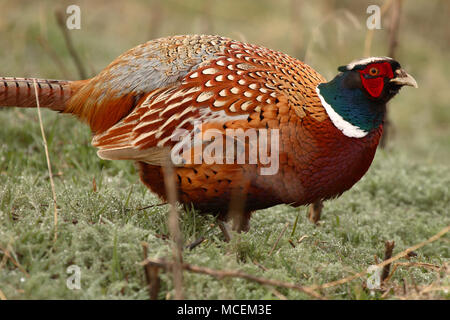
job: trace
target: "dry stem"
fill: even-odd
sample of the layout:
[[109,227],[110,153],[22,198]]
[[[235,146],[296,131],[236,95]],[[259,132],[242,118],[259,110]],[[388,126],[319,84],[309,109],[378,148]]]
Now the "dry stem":
[[64,19],[64,14],[60,11],[55,11],[55,14],[58,25],[62,32],[64,37],[67,48],[72,58],[73,59],[81,79],[85,79],[87,78],[87,74],[83,65],[81,61],[80,57],[73,44],[71,36],[67,29]]
[[33,79],[33,82],[36,100],[37,107],[37,111],[40,125],[41,133],[43,140],[44,148],[46,157],[49,176],[52,193],[53,198],[54,210],[54,241],[58,240],[57,239],[57,231],[58,217],[58,213],[56,197],[55,189],[52,172],[50,159],[49,155],[47,142],[44,130],[41,113],[37,87],[36,84],[36,79]]
[[[150,300],[156,300],[160,289],[160,287],[159,268],[154,266],[148,265],[144,265],[144,269],[149,293]],[[148,244],[143,242],[142,245],[144,253],[144,259],[148,259]]]
[[282,231],[279,235],[274,245],[269,253],[269,256],[271,256],[271,255],[277,246],[279,242],[279,241],[285,232],[289,224],[290,223],[286,223],[286,224]]
[[182,252],[183,246],[179,224],[179,214],[176,205],[177,198],[175,178],[175,172],[169,158],[164,167],[164,179],[166,190],[167,199],[170,205],[168,221],[168,226],[170,235],[173,242],[172,250],[174,262],[172,270],[173,274],[175,293],[175,299],[179,300],[183,299],[183,288],[182,261]]
[[[415,245],[401,252],[392,258],[388,259],[377,265],[377,267],[383,267],[397,260],[406,256],[411,252],[416,250],[430,243],[435,241],[440,238],[448,232],[450,231],[450,226],[446,227],[439,232],[425,241]],[[309,287],[310,289],[315,290],[319,290],[328,288],[343,284],[363,276],[369,271],[366,270],[361,272],[360,272],[348,277],[321,285],[313,286]]]
[[[384,260],[387,260],[391,258],[392,256],[393,250],[395,246],[395,242],[393,241],[386,241],[385,244],[385,255]],[[384,265],[381,277],[381,281],[383,281],[388,277],[390,269],[391,264]]]
[[[292,289],[303,292],[315,298],[320,299],[325,299],[313,290],[308,287],[301,286],[291,283],[275,280],[262,278],[255,276],[236,270],[217,270],[205,267],[196,266],[190,264],[184,263],[180,266],[185,270],[195,273],[205,274],[216,278],[220,280],[227,277],[240,278],[259,283],[264,285],[268,285],[278,287],[282,287]],[[160,259],[147,259],[140,263],[144,265],[150,264],[170,271],[174,268],[174,263],[170,262]]]

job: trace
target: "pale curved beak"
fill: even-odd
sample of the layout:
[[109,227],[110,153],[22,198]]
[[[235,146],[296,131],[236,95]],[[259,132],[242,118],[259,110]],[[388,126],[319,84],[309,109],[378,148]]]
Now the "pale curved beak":
[[411,86],[417,88],[418,88],[418,85],[415,79],[405,71],[403,69],[399,69],[395,71],[396,77],[391,79],[390,82],[398,85],[405,86],[403,85]]

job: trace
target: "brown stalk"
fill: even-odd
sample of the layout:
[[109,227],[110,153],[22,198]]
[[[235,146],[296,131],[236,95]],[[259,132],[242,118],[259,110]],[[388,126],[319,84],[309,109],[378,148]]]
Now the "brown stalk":
[[268,268],[265,267],[259,263],[255,260],[254,259],[253,263],[262,270],[264,271],[268,271]]
[[[219,270],[182,263],[180,267],[185,270],[195,273],[204,274],[214,277],[220,280],[226,277],[231,277],[240,278],[266,285],[277,287],[282,287],[303,292],[318,299],[324,299],[324,297],[318,294],[316,291],[344,284],[367,274],[367,270],[339,280],[323,284],[324,285],[316,285],[305,287],[290,283],[269,279],[262,278],[251,275],[235,270]],[[447,226],[436,234],[426,240],[407,249],[377,265],[377,267],[381,268],[401,258],[406,257],[412,252],[422,247],[439,239],[450,231],[450,226]],[[141,264],[143,265],[150,264],[164,269],[170,271],[174,269],[174,263],[165,261],[160,259],[145,259]],[[404,290],[406,291],[406,286],[404,286]]]
[[203,236],[199,238],[194,241],[188,245],[187,244],[186,249],[192,250],[196,247],[202,243],[207,239]]
[[[155,300],[157,299],[160,288],[159,267],[157,267],[149,265],[144,265],[144,269],[149,293],[150,300]],[[148,244],[143,242],[141,244],[143,248],[144,255],[144,259],[148,259]]]
[[[323,297],[313,290],[308,287],[301,286],[291,283],[275,280],[263,278],[244,273],[240,271],[234,270],[217,270],[205,267],[197,266],[185,263],[180,266],[185,270],[195,273],[204,274],[220,279],[218,280],[229,277],[234,278],[240,278],[259,283],[263,285],[268,285],[276,287],[281,287],[295,290],[303,292],[315,298],[320,299],[325,299]],[[159,259],[147,259],[140,263],[143,265],[150,264],[164,269],[169,271],[173,269],[174,263],[166,261]]]
[[9,250],[4,248],[1,245],[0,248],[4,253],[4,257],[5,256],[27,277],[31,277],[30,276],[18,261],[15,260],[11,255]]
[[58,240],[57,239],[58,212],[56,196],[54,183],[50,159],[48,150],[48,146],[44,130],[41,113],[37,87],[36,83],[36,79],[33,79],[34,90],[36,99],[37,109],[38,116],[40,125],[41,133],[43,139],[43,143],[46,157],[49,176],[52,194],[53,198],[54,212],[54,241]]
[[[450,226],[447,226],[436,234],[431,237],[427,240],[413,246],[403,251],[391,258],[384,261],[376,266],[378,267],[382,267],[402,258],[408,256],[409,253],[415,251],[420,248],[439,239],[440,238],[450,231]],[[367,274],[367,270],[360,272],[348,277],[339,280],[326,283],[322,285],[318,285],[309,287],[309,289],[315,290],[319,290],[328,288],[343,284],[353,280],[361,277]]]
[[305,239],[309,237],[308,235],[304,235],[302,236],[301,236],[297,242],[299,244]]
[[443,268],[436,265],[431,264],[427,263],[413,262],[398,262],[393,265],[393,266],[392,270],[389,275],[385,280],[384,282],[386,283],[390,281],[390,280],[394,274],[398,267],[421,267],[425,268],[430,269],[437,272],[441,270]]
[[57,23],[64,37],[67,48],[73,60],[78,71],[79,75],[81,79],[87,79],[87,75],[86,70],[77,51],[74,46],[72,41],[71,34],[69,33],[65,23],[64,17],[64,13],[60,10],[56,10],[55,12],[55,16],[57,21]]
[[[385,255],[384,260],[387,260],[391,258],[392,257],[392,253],[395,246],[395,242],[393,241],[386,241],[385,244]],[[390,268],[391,264],[388,264],[384,266],[382,271],[381,280],[382,282],[387,279],[388,275],[389,277]]]
[[47,39],[42,36],[39,36],[38,39],[39,43],[44,50],[49,56],[52,61],[57,65],[64,79],[69,79],[70,75],[64,63],[57,53],[55,51],[50,45]]
[[[371,47],[374,33],[374,29],[369,29],[366,34],[364,49],[364,57],[369,57],[371,52]],[[381,8],[380,12],[381,16],[383,16],[391,6],[394,0],[386,0]]]
[[[389,47],[388,56],[395,59],[397,49],[399,40],[398,39],[401,12],[402,0],[393,0],[391,11],[391,18],[389,30]],[[386,112],[384,124],[383,129],[383,133],[381,137],[380,144],[380,148],[385,148],[392,129],[392,125],[389,119],[388,114],[388,108]]]
[[269,253],[269,255],[270,257],[277,246],[279,242],[279,241],[285,232],[289,224],[290,223],[286,223],[285,226],[282,231],[279,235],[274,245]]
[[138,208],[135,210],[142,211],[140,210],[145,210],[151,208],[161,206],[169,204],[165,202],[163,203],[156,204],[152,205],[149,205],[144,207]]
[[172,248],[173,259],[174,261],[172,270],[173,272],[173,277],[175,292],[175,299],[180,300],[184,298],[183,289],[183,285],[182,262],[183,264],[182,255],[183,244],[179,224],[179,214],[176,207],[177,197],[177,189],[175,179],[175,174],[171,160],[168,158],[163,169],[167,199],[170,206],[169,210],[168,225],[170,235],[173,243]]

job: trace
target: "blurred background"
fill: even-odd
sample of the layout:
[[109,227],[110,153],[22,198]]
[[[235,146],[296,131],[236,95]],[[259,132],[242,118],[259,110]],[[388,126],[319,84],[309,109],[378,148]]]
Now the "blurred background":
[[[286,53],[306,62],[328,79],[335,75],[339,66],[366,55],[390,55],[394,49],[395,56],[406,70],[416,78],[419,84],[419,90],[406,89],[391,103],[389,117],[393,125],[389,138],[388,148],[408,149],[409,157],[428,162],[450,163],[450,89],[450,29],[447,24],[450,13],[450,1],[444,0],[429,1],[407,0],[363,1],[247,0],[187,0],[145,1],[141,0],[119,1],[2,1],[0,3],[0,76],[7,76],[79,79],[82,74],[76,66],[67,46],[61,29],[58,25],[55,12],[59,11],[66,20],[66,7],[74,3],[81,8],[81,30],[67,30],[87,77],[93,76],[123,52],[139,44],[155,38],[171,35],[192,33],[217,34],[260,45]],[[365,24],[370,14],[366,12],[368,6],[374,4],[381,7],[381,29],[369,31]],[[392,32],[397,1],[400,2],[400,17],[397,38],[397,45],[392,48]]]

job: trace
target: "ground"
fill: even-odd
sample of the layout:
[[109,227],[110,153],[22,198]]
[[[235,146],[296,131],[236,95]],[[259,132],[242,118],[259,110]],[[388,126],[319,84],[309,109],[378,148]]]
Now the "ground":
[[[0,288],[7,298],[131,298],[148,299],[143,268],[138,263],[144,259],[141,242],[148,242],[149,256],[154,258],[170,256],[170,242],[163,238],[167,233],[167,206],[139,209],[160,201],[140,184],[133,164],[128,162],[107,162],[98,159],[89,143],[89,134],[86,127],[69,118],[45,112],[44,116],[54,173],[59,216],[56,243],[53,239],[54,224],[52,196],[35,110],[0,111],[1,162],[0,169],[0,242],[3,261],[0,265]],[[308,222],[305,208],[298,209],[283,205],[256,212],[251,220],[251,230],[245,234],[237,235],[231,243],[225,243],[219,229],[211,226],[216,221],[211,217],[203,217],[190,210],[181,214],[181,229],[184,243],[188,244],[203,235],[207,240],[192,250],[184,250],[184,262],[216,269],[238,269],[258,276],[306,285],[320,284],[336,280],[363,270],[375,263],[375,255],[383,259],[385,240],[395,240],[394,254],[427,239],[450,224],[449,207],[450,167],[411,162],[407,153],[392,150],[378,152],[373,165],[365,177],[353,188],[338,199],[326,202],[323,219],[318,227]],[[272,289],[239,279],[212,280],[208,276],[185,273],[185,296],[194,299],[276,299]],[[410,260],[441,266],[449,259],[448,236],[417,251],[418,256]],[[399,268],[391,281],[393,285],[404,280],[421,287],[436,281],[439,272],[423,268]],[[325,290],[322,294],[329,298],[370,298],[369,293],[363,290],[364,277],[344,285]],[[81,271],[81,290],[70,290],[66,285],[69,265],[78,265]],[[170,297],[173,292],[171,276],[163,273],[160,298]],[[284,289],[278,290],[289,299],[307,298],[306,294]],[[269,254],[287,222],[288,226],[274,251]],[[4,257],[5,249],[19,265]],[[295,248],[288,243],[289,238],[293,241]],[[449,296],[441,292],[438,297]]]

